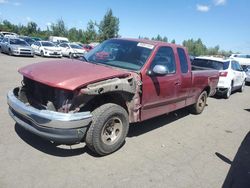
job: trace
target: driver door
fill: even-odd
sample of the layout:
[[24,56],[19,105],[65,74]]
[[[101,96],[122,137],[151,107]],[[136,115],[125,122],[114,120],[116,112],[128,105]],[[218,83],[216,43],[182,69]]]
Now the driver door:
[[163,46],[158,49],[155,55],[153,61],[152,59],[150,70],[152,70],[155,65],[161,65],[165,66],[168,73],[165,75],[161,75],[151,74],[153,75],[146,74],[142,75],[142,80],[143,84],[142,89],[142,101],[141,116],[141,120],[145,120],[174,110],[178,108],[180,104],[183,105],[185,104],[185,100],[180,102],[178,99],[180,88],[180,75],[177,70],[178,70],[176,64],[176,60],[173,49],[167,46]]

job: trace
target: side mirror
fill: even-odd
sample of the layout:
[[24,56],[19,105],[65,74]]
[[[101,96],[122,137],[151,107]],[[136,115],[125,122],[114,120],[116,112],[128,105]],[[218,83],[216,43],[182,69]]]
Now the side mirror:
[[149,70],[148,73],[149,76],[155,75],[158,76],[163,76],[169,73],[169,72],[166,66],[160,65],[155,65],[152,70]]

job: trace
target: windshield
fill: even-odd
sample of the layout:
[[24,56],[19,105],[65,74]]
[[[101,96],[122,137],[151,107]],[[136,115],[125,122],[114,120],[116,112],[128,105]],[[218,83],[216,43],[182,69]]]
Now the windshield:
[[87,61],[95,63],[98,63],[130,70],[140,70],[147,60],[152,51],[154,47],[155,46],[151,45],[134,41],[112,39],[104,42],[99,45],[91,51],[87,53],[85,57]]
[[74,44],[70,44],[70,47],[74,49],[81,49],[83,48],[78,45]]
[[24,40],[20,39],[10,39],[10,44],[17,45],[29,46]]
[[52,43],[50,42],[41,42],[42,46],[52,47],[56,46]]
[[211,60],[201,59],[195,59],[192,61],[192,65],[201,67],[214,69],[219,70],[224,70],[228,69],[230,61],[229,63],[229,61],[223,62]]

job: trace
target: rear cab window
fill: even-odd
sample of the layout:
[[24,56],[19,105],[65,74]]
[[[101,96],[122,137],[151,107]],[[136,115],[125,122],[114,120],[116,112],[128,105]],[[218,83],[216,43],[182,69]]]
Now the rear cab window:
[[183,73],[187,73],[188,71],[188,64],[186,54],[183,48],[177,48],[177,52],[179,57],[181,69],[182,74]]

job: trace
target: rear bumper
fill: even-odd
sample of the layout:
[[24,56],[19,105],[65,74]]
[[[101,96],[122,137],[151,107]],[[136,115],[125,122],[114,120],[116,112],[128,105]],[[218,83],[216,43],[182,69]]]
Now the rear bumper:
[[92,120],[92,116],[90,112],[84,112],[68,114],[64,113],[55,112],[47,110],[38,110],[31,106],[27,105],[22,102],[16,97],[11,90],[7,95],[7,100],[9,107],[9,113],[12,118],[16,121],[18,125],[35,134],[43,138],[57,143],[66,144],[71,144],[80,142],[84,137],[87,129]]
[[228,88],[221,87],[217,87],[216,90],[216,94],[219,95],[223,95],[227,93],[228,89]]

